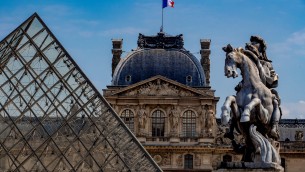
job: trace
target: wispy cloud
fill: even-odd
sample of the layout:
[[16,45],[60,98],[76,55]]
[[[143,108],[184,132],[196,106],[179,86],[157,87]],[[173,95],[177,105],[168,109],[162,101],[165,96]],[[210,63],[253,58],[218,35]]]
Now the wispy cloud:
[[[305,56],[305,47],[304,49],[305,43],[305,28],[301,30],[293,33],[283,42],[270,45],[271,51],[272,51],[278,54],[282,57],[290,57],[293,55],[301,56]],[[287,54],[289,51],[289,55]]]
[[287,43],[289,43],[293,45],[305,45],[305,29],[301,30],[303,31],[296,32],[291,35],[292,36],[287,39]]
[[283,115],[282,118],[290,118],[295,119],[293,118],[304,119],[305,117],[305,100],[301,100],[297,102],[295,102],[283,103],[282,108]]
[[77,20],[71,20],[70,22],[77,25],[94,26],[96,26],[100,24],[100,22],[95,20],[89,20],[79,19]]
[[55,14],[57,16],[64,16],[68,14],[72,14],[70,13],[72,12],[69,7],[64,5],[55,4],[53,5],[48,5],[43,7],[43,11],[50,14]]
[[145,33],[145,31],[143,29],[131,27],[126,27],[122,28],[118,28],[102,31],[98,34],[101,36],[117,35],[135,35],[142,32]]

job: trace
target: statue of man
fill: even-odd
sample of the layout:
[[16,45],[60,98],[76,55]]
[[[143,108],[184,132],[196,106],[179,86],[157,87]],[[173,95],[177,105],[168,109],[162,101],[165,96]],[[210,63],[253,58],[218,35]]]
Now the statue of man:
[[[250,39],[250,43],[246,43],[245,49],[245,54],[255,59],[258,58],[257,62],[256,64],[259,70],[260,77],[262,81],[266,86],[266,87],[270,89],[274,96],[273,97],[273,104],[274,108],[271,120],[272,127],[270,133],[271,136],[277,139],[279,136],[278,127],[278,123],[281,117],[280,100],[279,96],[277,92],[274,88],[278,87],[278,76],[275,72],[272,65],[272,61],[267,58],[266,52],[267,46],[265,42],[261,37],[257,36],[251,36]],[[238,85],[236,90],[237,92],[238,90]]]
[[179,115],[177,109],[178,108],[174,106],[173,105],[169,114],[170,123],[171,131],[177,131],[179,119]]
[[255,55],[256,55],[259,60],[262,66],[262,68],[260,72],[261,78],[264,84],[269,88],[276,88],[278,85],[278,76],[275,72],[272,65],[272,61],[267,58],[266,52],[267,46],[265,42],[261,37],[257,36],[251,36],[250,41],[250,43],[246,43],[245,49],[250,51]]
[[215,117],[214,113],[212,109],[208,109],[210,110],[207,110],[206,114],[206,118],[205,122],[206,120],[206,126],[205,124],[206,130],[208,137],[212,137],[213,136],[212,132],[213,134],[213,127],[215,123]]
[[140,110],[138,112],[138,122],[139,134],[142,135],[144,131],[142,130],[145,130],[146,123],[146,119],[147,115],[146,114],[145,107],[143,104],[140,108]]

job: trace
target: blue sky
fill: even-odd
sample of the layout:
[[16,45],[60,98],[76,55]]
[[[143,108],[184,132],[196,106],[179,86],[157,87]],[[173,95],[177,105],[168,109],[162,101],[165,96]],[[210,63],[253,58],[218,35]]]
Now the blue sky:
[[[221,98],[218,104],[217,114],[219,118],[220,108],[226,96],[235,94],[234,87],[242,78],[228,79],[224,76],[223,69],[225,53],[220,49],[229,43],[236,47],[243,46],[248,42],[251,35],[259,35],[264,38],[268,45],[267,52],[268,58],[272,60],[274,67],[280,78],[278,90],[282,99],[283,118],[305,118],[305,7],[305,0],[251,0],[175,0],[175,8],[165,8],[164,13],[164,31],[169,34],[174,35],[182,33],[184,37],[185,48],[199,58],[200,39],[211,39],[211,83],[212,89],[216,90],[216,95]],[[55,0],[50,1],[24,0],[16,0],[6,1],[2,0],[0,8],[0,41],[2,39],[36,11],[94,84],[101,91],[111,83],[111,52],[111,38],[123,38],[123,48],[125,52],[123,56],[135,48],[138,34],[153,35],[159,31],[161,23],[161,0],[109,0],[81,1],[73,0],[69,1]]]

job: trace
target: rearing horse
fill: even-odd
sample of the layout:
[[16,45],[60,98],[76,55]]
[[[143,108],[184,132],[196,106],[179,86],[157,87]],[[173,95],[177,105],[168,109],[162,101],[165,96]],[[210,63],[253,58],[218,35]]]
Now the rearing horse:
[[228,78],[231,77],[236,78],[238,75],[237,67],[241,70],[241,74],[243,79],[241,83],[241,89],[237,93],[236,97],[234,96],[228,96],[222,108],[222,122],[227,123],[230,117],[229,113],[230,107],[234,106],[232,111],[236,116],[240,118],[240,122],[250,122],[250,116],[253,115],[258,117],[258,120],[264,124],[267,124],[270,120],[273,111],[272,94],[270,90],[261,82],[260,75],[257,67],[253,60],[251,59],[243,53],[241,48],[237,49],[233,49],[230,44],[222,49],[227,52],[225,62],[225,74]]
[[255,61],[244,54],[242,48],[233,49],[230,44],[222,49],[226,52],[225,66],[224,71],[226,76],[235,78],[238,77],[238,73],[237,68],[241,69],[241,74],[243,79],[241,83],[241,88],[236,94],[236,96],[228,96],[222,108],[222,112],[221,117],[223,124],[227,124],[230,119],[230,109],[235,120],[237,130],[241,131],[246,138],[249,133],[244,133],[247,129],[243,129],[240,127],[242,123],[249,122],[258,125],[258,129],[262,134],[266,136],[270,130],[267,130],[274,108],[273,105],[273,96],[270,90],[261,82],[260,74]]
[[[224,105],[222,107],[222,112],[221,116],[222,124],[227,124],[229,121],[232,113],[232,122],[234,127],[243,134],[246,142],[246,149],[244,153],[243,161],[254,161],[251,154],[255,153],[255,149],[258,151],[257,147],[266,148],[266,144],[271,147],[267,140],[268,136],[267,136],[270,131],[270,127],[269,123],[273,114],[276,113],[276,101],[273,102],[274,96],[270,90],[262,81],[260,77],[260,72],[257,66],[258,64],[259,66],[258,59],[251,58],[244,53],[242,48],[233,49],[230,44],[223,48],[226,53],[225,66],[224,68],[225,76],[234,78],[238,77],[238,73],[237,68],[239,68],[243,79],[240,83],[240,89],[237,90],[236,96],[228,96],[225,101]],[[273,149],[267,149],[267,151],[263,151],[261,155],[263,161],[271,161],[268,153],[273,152],[270,154],[274,155],[276,151]],[[233,129],[231,125],[229,136],[233,140]],[[256,131],[256,127],[261,136],[253,135],[253,131]],[[279,156],[274,156],[277,159],[272,161],[274,162],[279,163]]]

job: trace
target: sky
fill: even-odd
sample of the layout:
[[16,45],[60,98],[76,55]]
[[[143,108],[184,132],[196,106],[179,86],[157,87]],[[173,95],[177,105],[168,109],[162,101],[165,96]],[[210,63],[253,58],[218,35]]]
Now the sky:
[[[184,47],[200,59],[200,39],[211,39],[211,89],[216,90],[215,95],[220,98],[217,107],[217,117],[221,116],[220,108],[224,102],[226,96],[235,94],[234,87],[242,79],[239,77],[234,79],[225,77],[223,72],[225,54],[221,48],[229,43],[234,47],[243,47],[248,42],[251,35],[258,35],[264,38],[267,44],[267,56],[271,60],[274,68],[279,77],[279,85],[277,89],[280,95],[283,114],[282,118],[305,119],[305,0],[193,0],[175,0],[175,8],[164,8],[164,32],[171,35],[183,34],[184,40]],[[123,38],[123,58],[129,52],[137,47],[137,38],[139,33],[146,35],[154,35],[159,32],[161,24],[162,5],[160,0],[93,0],[89,1],[73,0],[1,0],[0,13],[0,41],[36,11],[46,24],[100,92],[111,84],[111,66],[112,56],[111,52],[112,44],[111,39]]]

